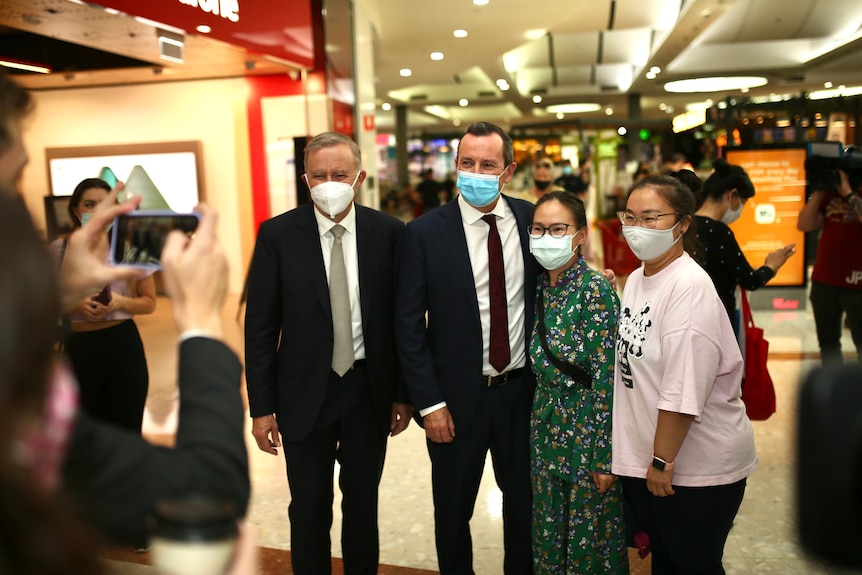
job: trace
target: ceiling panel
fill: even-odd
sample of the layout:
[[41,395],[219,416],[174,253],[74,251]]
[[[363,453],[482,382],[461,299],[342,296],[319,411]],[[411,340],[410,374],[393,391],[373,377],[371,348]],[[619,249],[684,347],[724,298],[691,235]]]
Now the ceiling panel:
[[599,31],[590,32],[561,34],[552,34],[555,65],[559,68],[573,66],[591,65],[597,61],[599,50]]

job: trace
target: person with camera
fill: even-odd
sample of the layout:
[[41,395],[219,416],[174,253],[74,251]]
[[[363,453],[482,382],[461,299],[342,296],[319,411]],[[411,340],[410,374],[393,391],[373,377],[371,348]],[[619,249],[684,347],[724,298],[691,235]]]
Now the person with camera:
[[809,232],[822,229],[811,279],[810,298],[823,365],[844,363],[841,345],[842,317],[845,313],[857,354],[857,361],[862,361],[862,198],[858,195],[862,189],[862,178],[850,178],[845,170],[838,168],[835,186],[823,178],[814,178],[816,186],[804,208],[800,211],[797,226],[800,231]]

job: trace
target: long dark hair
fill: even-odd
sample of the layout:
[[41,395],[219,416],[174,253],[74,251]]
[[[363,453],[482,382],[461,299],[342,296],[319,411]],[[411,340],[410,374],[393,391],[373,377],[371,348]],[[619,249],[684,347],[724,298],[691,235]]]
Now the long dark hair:
[[67,206],[68,213],[73,223],[75,228],[81,227],[82,223],[75,211],[78,207],[82,200],[83,194],[87,191],[94,188],[102,189],[108,192],[111,192],[111,186],[103,180],[98,178],[88,178],[81,181],[75,188]]
[[17,456],[13,447],[28,427],[39,421],[45,407],[53,366],[53,345],[56,339],[60,306],[56,263],[33,225],[31,217],[20,196],[12,190],[0,190],[0,240],[8,248],[0,251],[0,343],[0,494],[0,575],[89,574],[101,572],[90,531],[77,522],[56,495],[45,491],[34,479],[31,470]]
[[658,194],[671,205],[674,211],[678,213],[677,222],[688,216],[691,222],[683,238],[683,246],[686,252],[701,265],[705,265],[705,259],[701,242],[697,239],[696,226],[696,221],[693,217],[695,210],[696,198],[685,180],[693,176],[699,182],[699,178],[689,170],[679,170],[681,171],[665,175],[645,177],[636,183],[629,192],[629,196],[636,190],[649,187],[655,189]]

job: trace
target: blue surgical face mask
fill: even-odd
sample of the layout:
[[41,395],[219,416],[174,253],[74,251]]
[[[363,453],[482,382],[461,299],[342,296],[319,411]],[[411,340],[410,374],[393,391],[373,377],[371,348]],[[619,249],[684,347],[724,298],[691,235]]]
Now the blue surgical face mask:
[[499,179],[502,174],[496,175],[480,174],[462,171],[459,170],[456,184],[467,203],[478,208],[484,207],[490,204],[496,199],[500,192]]
[[570,166],[564,166],[562,169],[562,173],[565,175],[571,175],[573,172],[573,168]]
[[81,214],[80,218],[82,226],[87,224],[87,223],[92,216],[92,213],[87,212]]

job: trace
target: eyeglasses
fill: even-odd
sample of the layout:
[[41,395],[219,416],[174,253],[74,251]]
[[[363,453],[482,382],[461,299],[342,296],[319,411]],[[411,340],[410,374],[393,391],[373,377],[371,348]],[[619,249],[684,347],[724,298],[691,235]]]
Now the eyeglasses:
[[653,229],[656,227],[658,220],[662,217],[670,215],[679,215],[679,212],[673,212],[657,214],[653,214],[638,216],[622,211],[619,211],[617,215],[622,224],[626,226],[632,226],[640,224],[643,227]]
[[541,238],[547,232],[552,237],[557,238],[561,238],[566,236],[569,227],[574,227],[574,224],[556,223],[546,228],[546,227],[536,224],[532,224],[527,227],[528,234],[535,239]]

